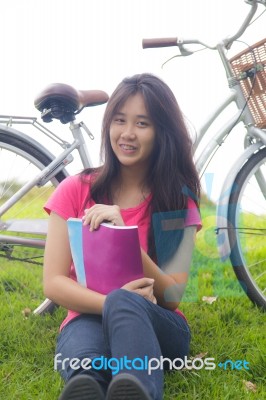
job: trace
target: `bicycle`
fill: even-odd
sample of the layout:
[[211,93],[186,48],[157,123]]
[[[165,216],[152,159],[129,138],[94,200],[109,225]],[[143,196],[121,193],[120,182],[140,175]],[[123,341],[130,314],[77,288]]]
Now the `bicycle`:
[[[54,84],[45,89],[35,100],[35,107],[41,112],[42,120],[46,123],[54,119],[69,125],[74,140],[69,143],[48,129],[35,118],[8,116],[0,116],[0,140],[1,156],[0,160],[4,165],[0,173],[7,176],[0,183],[1,194],[0,213],[1,218],[0,247],[0,254],[10,260],[23,261],[27,263],[27,268],[20,263],[13,272],[8,269],[2,276],[1,288],[10,294],[18,290],[23,290],[23,283],[26,291],[32,286],[32,301],[39,301],[33,297],[40,282],[40,271],[36,271],[36,263],[40,268],[48,221],[31,214],[35,211],[31,204],[35,203],[40,210],[53,189],[68,175],[66,168],[73,160],[73,152],[76,150],[84,168],[92,166],[83,131],[92,139],[93,135],[84,123],[76,121],[76,117],[85,107],[103,104],[108,100],[107,93],[100,91],[78,91],[66,84]],[[243,91],[248,84],[248,97],[256,103],[257,97],[265,100],[260,90],[258,95],[250,93],[257,81],[265,78],[263,61],[254,63],[252,58],[244,72],[238,55],[236,65],[240,65],[241,72],[234,72],[233,62],[227,59],[226,51],[236,39],[242,35],[255,14],[259,3],[266,5],[266,0],[247,0],[251,7],[245,20],[235,35],[220,42],[214,47],[209,46],[198,40],[156,39],[143,40],[144,47],[178,46],[182,56],[193,54],[185,45],[196,44],[218,51],[225,69],[231,89],[230,94],[205,123],[199,132],[198,140],[195,144],[195,159],[199,174],[203,173],[206,164],[215,151],[229,135],[233,127],[243,122],[246,128],[245,139],[245,149],[225,180],[221,194],[227,192],[228,196],[221,196],[217,209],[217,233],[219,248],[223,259],[229,256],[238,278],[250,299],[258,306],[266,309],[265,286],[265,261],[260,259],[258,252],[246,255],[246,242],[252,243],[254,233],[259,233],[261,237],[256,247],[265,248],[263,241],[266,230],[264,201],[266,191],[265,172],[266,144],[266,121],[265,110],[260,113],[261,120],[257,120],[257,112],[246,106],[250,104]],[[256,226],[239,226],[239,222],[245,224],[247,214],[244,201],[247,183],[254,179],[262,199],[263,212],[258,217],[252,216]],[[212,139],[208,146],[197,156],[196,151],[209,128],[221,112],[232,102],[236,103],[238,111]],[[62,147],[63,151],[55,157],[42,145],[27,135],[13,128],[12,124],[29,124]],[[35,315],[53,311],[55,305],[47,298],[34,311]],[[257,257],[260,262],[256,264],[256,272],[250,272],[249,263]],[[265,55],[265,39],[262,44],[252,47],[251,55],[262,47]],[[18,160],[18,167],[14,166],[13,159]],[[245,242],[241,237],[245,231]],[[7,163],[12,167],[9,171]]]
[[[223,184],[217,207],[217,225],[216,229],[219,253],[223,261],[229,257],[237,278],[250,300],[262,309],[266,309],[266,246],[265,242],[266,230],[266,212],[265,208],[266,192],[266,129],[266,39],[262,40],[230,59],[227,56],[227,51],[237,39],[241,37],[252,20],[256,12],[259,3],[266,6],[266,0],[245,0],[251,7],[248,14],[239,29],[233,36],[225,38],[215,46],[211,46],[197,39],[162,38],[154,39],[143,39],[143,48],[157,48],[177,46],[180,52],[177,56],[188,56],[196,53],[186,45],[198,45],[204,48],[217,51],[226,73],[228,83],[231,90],[228,96],[214,111],[209,118],[198,131],[198,136],[194,146],[196,166],[201,176],[209,161],[237,125],[243,123],[246,131],[244,135],[244,152],[237,160],[231,169]],[[220,128],[200,154],[195,153],[212,124],[216,121],[218,117],[231,103],[235,103],[237,107],[237,113]]]

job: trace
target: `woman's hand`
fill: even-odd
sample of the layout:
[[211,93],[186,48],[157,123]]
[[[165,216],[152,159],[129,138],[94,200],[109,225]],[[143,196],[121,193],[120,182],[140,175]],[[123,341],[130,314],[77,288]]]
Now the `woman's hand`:
[[147,299],[157,305],[157,301],[153,293],[153,289],[154,281],[153,279],[144,277],[127,283],[121,288],[135,293],[136,293]]
[[85,214],[83,218],[83,221],[84,225],[90,225],[90,230],[92,231],[98,229],[99,225],[103,222],[110,222],[114,225],[121,226],[125,225],[122,217],[120,211],[120,207],[116,205],[112,205],[96,204],[89,209],[85,209]]

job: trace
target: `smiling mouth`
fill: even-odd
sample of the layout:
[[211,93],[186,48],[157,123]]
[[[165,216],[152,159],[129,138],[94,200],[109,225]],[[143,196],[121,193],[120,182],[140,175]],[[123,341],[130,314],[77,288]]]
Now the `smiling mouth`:
[[137,148],[135,147],[130,145],[120,144],[119,146],[124,150],[137,150]]

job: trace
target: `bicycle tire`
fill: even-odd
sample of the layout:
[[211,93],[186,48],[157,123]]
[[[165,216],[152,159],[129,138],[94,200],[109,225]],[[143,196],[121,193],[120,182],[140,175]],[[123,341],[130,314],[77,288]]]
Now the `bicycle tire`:
[[[24,303],[26,309],[36,309],[38,314],[43,314],[54,310],[55,304],[47,299],[43,302],[42,281],[42,268],[43,248],[40,244],[39,248],[10,244],[8,239],[6,243],[0,243],[0,255],[6,259],[1,261],[0,295],[4,297],[5,302],[13,312]],[[52,161],[50,155],[45,154],[35,141],[31,142],[30,138],[20,137],[4,130],[0,128],[0,204],[4,203],[6,199],[20,187],[22,181],[30,179],[30,175],[40,171]],[[16,233],[3,230],[7,220],[19,219],[36,218],[40,214],[42,218],[48,218],[42,207],[54,188],[67,176],[64,170],[60,170],[44,187],[35,187],[20,200],[9,210],[1,216],[1,223],[0,234],[3,235],[24,237],[28,238],[30,236],[22,232]],[[35,235],[38,241],[45,243],[45,235]]]
[[[263,147],[249,158],[245,163],[237,175],[232,186],[229,198],[228,215],[228,236],[231,250],[230,255],[230,260],[237,278],[250,300],[261,309],[266,310],[266,243],[265,239],[266,233],[266,148]],[[259,186],[255,175],[259,170],[264,180],[264,185]]]

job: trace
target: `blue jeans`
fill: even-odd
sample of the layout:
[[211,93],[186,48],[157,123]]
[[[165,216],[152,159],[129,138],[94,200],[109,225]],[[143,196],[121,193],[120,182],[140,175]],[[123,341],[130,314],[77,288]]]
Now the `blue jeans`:
[[[102,368],[100,357],[122,359],[132,360],[138,358],[135,369],[129,369],[121,364],[119,372],[124,372],[133,374],[140,380],[149,393],[152,399],[159,400],[163,399],[163,389],[164,371],[160,369],[152,370],[150,375],[146,369],[140,369],[140,360],[164,357],[172,360],[178,358],[183,359],[189,352],[190,332],[187,322],[177,313],[165,309],[149,301],[137,294],[121,289],[110,292],[106,299],[102,316],[89,314],[83,314],[69,322],[58,336],[56,352],[58,361],[57,368],[66,382],[77,373],[87,373],[94,377],[99,383],[105,393],[112,378],[112,371],[118,372],[111,368]],[[71,365],[69,361],[74,358],[95,360],[95,368],[89,369],[79,364]]]

